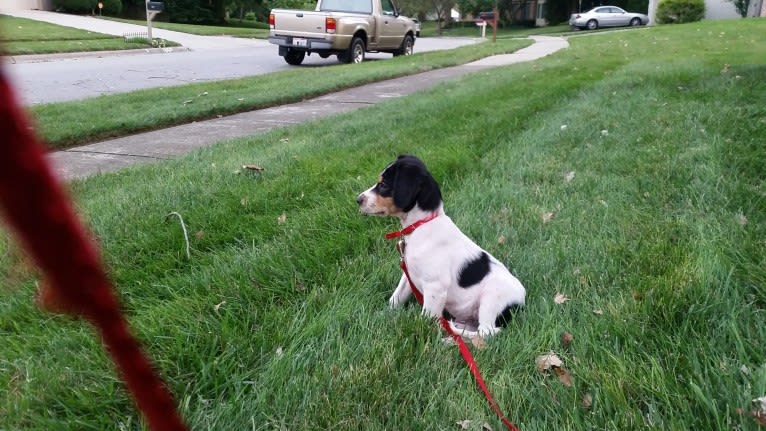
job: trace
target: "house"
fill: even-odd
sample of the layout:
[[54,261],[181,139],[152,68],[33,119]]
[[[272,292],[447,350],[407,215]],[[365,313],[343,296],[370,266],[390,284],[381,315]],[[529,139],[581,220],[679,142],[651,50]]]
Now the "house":
[[740,18],[741,16],[737,11],[733,3],[727,0],[705,0],[705,12],[704,19],[714,20],[719,19]]
[[53,0],[2,0],[2,9],[11,10],[53,10]]

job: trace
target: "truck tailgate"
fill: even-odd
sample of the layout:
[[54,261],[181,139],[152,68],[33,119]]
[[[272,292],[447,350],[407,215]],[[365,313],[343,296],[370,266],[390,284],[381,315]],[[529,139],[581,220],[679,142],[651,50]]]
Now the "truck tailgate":
[[288,36],[295,35],[299,35],[305,37],[317,37],[321,38],[325,36],[325,18],[329,15],[325,12],[282,9],[275,9],[270,12],[274,14],[274,27],[271,34]]

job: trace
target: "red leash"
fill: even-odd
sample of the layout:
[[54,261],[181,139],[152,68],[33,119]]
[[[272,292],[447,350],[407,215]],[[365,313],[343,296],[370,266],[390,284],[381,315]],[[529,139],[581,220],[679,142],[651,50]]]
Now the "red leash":
[[[507,429],[511,431],[519,431],[510,420],[506,418],[499,406],[492,396],[484,381],[474,358],[463,339],[459,334],[455,333],[446,318],[439,316],[439,322],[444,330],[451,336],[458,346],[461,354],[467,364],[477,383],[491,406]],[[421,306],[423,305],[423,296],[413,283],[407,268],[404,256],[404,241],[402,240],[397,245],[397,249],[400,254],[400,265],[416,299]],[[435,212],[430,215],[406,227],[400,231],[392,232],[385,235],[385,239],[390,239],[405,236],[411,233],[420,226],[436,218],[439,214]]]
[[184,431],[186,427],[177,412],[175,402],[136,339],[130,331],[110,282],[101,264],[97,249],[76,217],[75,212],[45,159],[45,149],[32,131],[16,100],[9,84],[0,71],[0,180],[0,208],[37,264],[44,270],[47,279],[39,291],[38,303],[46,310],[62,312],[85,317],[96,326],[106,347],[123,378],[138,407],[143,413],[149,428],[154,431]]

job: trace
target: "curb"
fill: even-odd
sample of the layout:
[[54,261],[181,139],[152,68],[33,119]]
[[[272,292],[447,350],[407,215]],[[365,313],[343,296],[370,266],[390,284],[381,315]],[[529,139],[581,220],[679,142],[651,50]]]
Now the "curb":
[[151,48],[103,51],[97,51],[65,53],[37,54],[6,56],[6,61],[12,64],[35,63],[70,59],[74,59],[92,57],[106,57],[128,55],[153,54],[162,54],[178,52],[184,52],[191,51],[190,48],[179,46],[181,47]]

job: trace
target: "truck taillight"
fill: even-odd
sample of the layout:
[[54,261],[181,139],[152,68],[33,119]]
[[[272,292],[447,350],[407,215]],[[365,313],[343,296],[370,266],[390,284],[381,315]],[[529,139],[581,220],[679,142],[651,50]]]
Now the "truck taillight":
[[272,13],[270,13],[269,18],[269,28],[271,29],[275,29],[275,15]]
[[325,28],[327,33],[333,33],[333,35],[336,31],[336,19],[331,17],[327,17],[325,20]]

